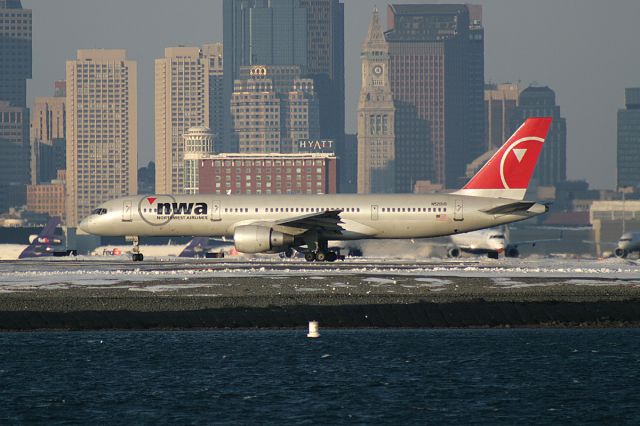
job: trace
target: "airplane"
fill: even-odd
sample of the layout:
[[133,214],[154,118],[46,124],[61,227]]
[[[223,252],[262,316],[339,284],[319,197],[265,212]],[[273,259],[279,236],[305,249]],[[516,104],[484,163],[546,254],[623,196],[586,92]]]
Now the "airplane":
[[22,244],[0,244],[0,260],[14,260],[52,256],[64,256],[76,253],[73,251],[68,251],[64,249],[62,239],[55,235],[55,230],[61,222],[59,217],[52,217],[38,235],[30,235],[28,245]]
[[[150,256],[167,256],[183,258],[193,258],[222,257],[226,254],[233,254],[234,250],[232,244],[228,243],[217,243],[211,244],[208,237],[196,237],[187,243],[178,245],[174,244],[150,245],[141,246],[141,250],[143,250]],[[120,256],[130,254],[131,246],[99,246],[91,252],[91,256]]]
[[133,243],[133,261],[142,261],[144,257],[139,248],[139,238],[149,236],[214,236],[233,239],[236,249],[243,253],[278,253],[291,248],[303,252],[307,261],[335,261],[339,255],[328,248],[328,241],[373,239],[426,238],[451,235],[521,221],[548,212],[548,205],[523,199],[551,123],[551,117],[538,117],[527,119],[481,169],[462,189],[446,194],[394,194],[268,195],[148,195],[123,197],[108,201],[95,208],[79,225],[80,229],[89,234],[105,236],[127,236]]
[[524,245],[530,245],[534,246],[539,243],[558,241],[562,238],[562,233],[559,238],[553,239],[535,240],[515,242],[510,242],[508,233],[499,228],[488,228],[467,233],[451,235],[450,238],[453,245],[448,246],[447,251],[448,256],[454,258],[459,257],[462,252],[473,254],[487,254],[488,258],[497,259],[500,253],[504,253],[505,257],[519,257],[519,252],[518,247]]
[[615,256],[621,258],[626,258],[630,254],[636,251],[640,252],[640,232],[627,232],[622,234],[620,238],[614,251]]

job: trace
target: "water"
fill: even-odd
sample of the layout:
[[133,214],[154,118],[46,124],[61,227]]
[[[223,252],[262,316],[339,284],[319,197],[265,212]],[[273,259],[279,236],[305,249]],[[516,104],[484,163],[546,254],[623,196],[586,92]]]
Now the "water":
[[620,329],[585,330],[509,329],[503,330],[321,330],[322,338],[309,341],[302,330],[286,331],[72,332],[0,333],[0,424],[29,423],[52,424],[188,424],[347,424],[640,424],[640,330]]

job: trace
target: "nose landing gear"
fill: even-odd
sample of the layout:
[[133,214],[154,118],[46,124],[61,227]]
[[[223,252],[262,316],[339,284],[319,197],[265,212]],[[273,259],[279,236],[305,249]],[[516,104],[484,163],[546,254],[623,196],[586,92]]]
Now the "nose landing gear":
[[136,262],[137,261],[141,261],[145,260],[143,255],[140,251],[139,242],[139,237],[137,236],[128,236],[125,238],[128,242],[129,241],[133,242],[132,255],[132,261]]

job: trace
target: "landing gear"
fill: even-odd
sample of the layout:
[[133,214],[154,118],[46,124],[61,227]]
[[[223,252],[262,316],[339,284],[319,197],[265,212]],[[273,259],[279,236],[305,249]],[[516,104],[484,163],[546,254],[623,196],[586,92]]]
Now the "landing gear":
[[137,236],[129,236],[125,237],[126,241],[130,241],[133,243],[132,254],[132,259],[134,262],[139,261],[143,261],[144,257],[142,253],[140,253],[139,241],[139,237]]
[[328,260],[327,257],[328,253],[323,251],[318,251],[316,254],[316,260],[320,262],[322,262]]
[[[328,248],[328,240],[323,240],[318,238],[316,233],[306,235],[304,240],[307,247],[306,251],[304,251],[306,261],[311,262],[315,261],[322,262],[333,262],[339,259],[343,261],[345,257],[337,252]],[[305,249],[298,249],[299,251],[303,251]]]
[[488,254],[488,258],[494,259],[498,259],[499,257],[499,253],[497,252],[489,252]]
[[[333,251],[320,251],[316,252],[310,251],[305,253],[305,260],[309,262],[315,261],[322,262],[332,262],[336,261],[339,257],[337,253]],[[344,259],[344,257],[341,258]]]

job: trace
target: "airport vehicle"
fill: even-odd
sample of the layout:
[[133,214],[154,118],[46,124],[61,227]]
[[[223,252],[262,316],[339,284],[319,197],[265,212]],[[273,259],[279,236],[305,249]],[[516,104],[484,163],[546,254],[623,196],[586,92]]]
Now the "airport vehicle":
[[[328,241],[345,240],[437,237],[476,230],[524,220],[548,212],[548,206],[534,201],[525,201],[524,196],[551,123],[551,117],[528,118],[509,139],[463,188],[455,192],[438,194],[302,195],[151,195],[122,197],[103,203],[81,222],[80,228],[87,233],[106,236],[129,236],[133,242],[133,261],[144,259],[139,249],[139,238],[147,236],[215,236],[232,238],[237,251],[247,253],[282,252],[291,247],[304,253],[307,261],[335,261],[338,255],[329,249]],[[265,164],[265,173],[269,173],[270,166]]]
[[0,244],[0,260],[10,260],[34,258],[50,256],[66,256],[76,253],[72,250],[66,250],[61,237],[55,235],[55,230],[61,222],[58,217],[52,217],[39,234],[29,236],[29,245],[23,244]]
[[[147,245],[139,247],[149,256],[160,256],[188,258],[224,257],[225,253],[229,254],[234,251],[233,244],[215,241],[211,242],[209,237],[195,237],[186,244],[175,244]],[[102,246],[98,247],[91,252],[91,256],[120,256],[132,254],[132,247],[130,246]]]
[[519,246],[528,245],[534,246],[539,243],[558,241],[562,238],[562,234],[556,239],[533,240],[527,241],[511,242],[509,238],[509,233],[502,229],[498,228],[488,228],[467,233],[457,234],[450,236],[452,244],[447,247],[447,255],[454,258],[460,256],[462,252],[473,254],[485,254],[490,258],[497,259],[500,253],[504,253],[505,257],[519,257],[520,254],[518,248]]
[[615,256],[621,258],[626,258],[630,254],[634,252],[640,252],[640,232],[625,232],[620,238],[614,251]]

